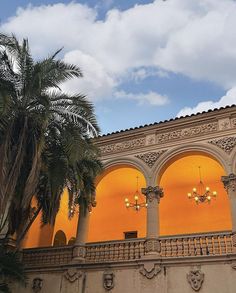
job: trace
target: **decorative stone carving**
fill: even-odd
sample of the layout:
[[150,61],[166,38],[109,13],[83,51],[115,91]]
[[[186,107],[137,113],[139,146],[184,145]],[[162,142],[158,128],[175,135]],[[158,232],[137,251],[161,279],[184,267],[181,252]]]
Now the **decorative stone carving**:
[[129,150],[138,148],[144,146],[145,146],[145,138],[138,138],[136,139],[130,140],[118,143],[111,144],[99,147],[101,154],[104,155],[121,151]]
[[144,144],[148,145],[152,145],[155,144],[155,136],[156,138],[155,134],[150,134],[152,135],[147,135],[146,138],[146,143]]
[[151,279],[159,273],[161,272],[161,266],[157,264],[153,263],[144,263],[140,269],[139,272],[148,279]]
[[149,186],[146,188],[142,188],[141,190],[142,194],[144,194],[147,198],[147,203],[148,203],[152,202],[154,198],[156,198],[159,204],[160,201],[160,197],[161,199],[164,195],[164,193],[162,188],[158,186],[152,187],[153,186]]
[[33,292],[38,293],[36,292],[40,292],[43,286],[43,279],[39,278],[34,278],[33,281],[32,286]]
[[214,145],[215,145],[223,150],[228,154],[230,154],[235,146],[236,146],[236,137],[224,137],[226,138],[212,140],[208,142],[210,143]]
[[217,122],[213,122],[211,123],[203,124],[198,126],[187,128],[185,128],[181,130],[177,130],[161,134],[157,135],[156,139],[156,143],[161,144],[159,143],[164,143],[170,141],[180,139],[197,136],[199,135],[206,134],[218,131],[218,124]]
[[86,255],[86,247],[82,245],[76,245],[73,250],[73,257],[77,258],[84,259]]
[[144,244],[144,247],[145,253],[150,253],[154,252],[155,253],[159,253],[161,251],[161,247],[160,242],[158,239],[147,239]]
[[71,283],[72,283],[79,279],[83,274],[83,272],[79,270],[78,270],[75,268],[69,268],[65,273],[64,271],[64,276],[66,279],[67,280]]
[[232,127],[236,127],[236,118],[233,118],[231,121],[231,123]]
[[113,288],[114,288],[114,273],[110,271],[105,271],[103,275],[103,287],[107,290],[109,291],[110,290]]
[[231,128],[230,121],[230,119],[229,118],[225,118],[223,119],[219,119],[218,124],[219,122],[219,130],[225,130]]
[[201,289],[204,279],[204,273],[201,272],[200,269],[194,269],[190,271],[187,275],[187,279],[190,285],[194,291],[199,291]]
[[165,150],[161,150],[157,152],[150,152],[134,156],[140,159],[144,162],[151,168],[152,168],[155,163],[161,155],[165,152],[167,151]]
[[231,191],[230,190],[234,192],[235,190],[236,192],[236,175],[232,173],[227,176],[222,176],[221,179],[227,192]]

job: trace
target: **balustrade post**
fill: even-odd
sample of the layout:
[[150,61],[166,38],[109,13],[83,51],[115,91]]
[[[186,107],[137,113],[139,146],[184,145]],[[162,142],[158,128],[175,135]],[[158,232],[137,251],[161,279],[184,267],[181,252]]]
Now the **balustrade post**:
[[159,238],[159,208],[160,198],[162,198],[164,194],[163,193],[163,189],[157,186],[155,187],[150,186],[146,188],[142,188],[142,193],[146,196],[147,206],[147,224],[146,222],[147,228],[145,246],[145,251],[146,255],[159,255],[161,250]]
[[86,250],[85,245],[87,241],[88,232],[89,226],[89,220],[90,214],[88,208],[85,208],[84,205],[80,205],[79,210],[79,215],[77,228],[77,232],[75,244],[73,251],[73,261],[83,261],[85,260]]
[[232,173],[227,176],[222,176],[222,181],[227,192],[230,200],[231,213],[232,223],[232,239],[233,249],[235,253],[236,251],[236,175]]

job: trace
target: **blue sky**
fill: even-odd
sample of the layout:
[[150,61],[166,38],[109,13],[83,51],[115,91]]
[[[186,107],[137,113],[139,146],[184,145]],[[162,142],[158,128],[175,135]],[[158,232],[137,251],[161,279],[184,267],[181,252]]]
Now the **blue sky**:
[[201,111],[230,104],[236,103],[236,35],[233,29],[236,25],[236,3],[232,0],[203,0],[175,0],[137,1],[121,0],[117,1],[109,0],[70,1],[36,0],[32,1],[20,0],[0,0],[0,31],[7,33],[13,33],[20,37],[28,37],[31,45],[32,52],[35,58],[40,58],[63,46],[64,50],[60,57],[69,62],[79,64],[84,74],[84,79],[71,81],[62,86],[63,90],[74,93],[79,92],[86,93],[95,104],[98,120],[103,133],[124,129]]

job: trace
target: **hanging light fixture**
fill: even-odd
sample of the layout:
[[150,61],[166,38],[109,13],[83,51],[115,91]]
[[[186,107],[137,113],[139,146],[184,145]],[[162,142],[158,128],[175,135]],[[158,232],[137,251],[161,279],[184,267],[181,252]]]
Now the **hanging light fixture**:
[[130,202],[128,198],[125,198],[125,205],[128,210],[128,208],[132,208],[136,211],[139,211],[141,208],[146,207],[147,207],[147,203],[145,202],[141,202],[140,204],[139,199],[140,196],[138,184],[139,177],[137,175],[136,180],[137,178],[136,186],[136,190],[134,194],[134,202]]
[[190,192],[187,194],[189,199],[194,199],[196,204],[203,203],[210,203],[212,199],[213,197],[214,199],[217,195],[217,193],[216,191],[212,191],[212,193],[210,189],[208,186],[206,188],[202,180],[201,173],[201,168],[199,165],[199,181],[198,188],[194,187],[192,190],[192,192]]

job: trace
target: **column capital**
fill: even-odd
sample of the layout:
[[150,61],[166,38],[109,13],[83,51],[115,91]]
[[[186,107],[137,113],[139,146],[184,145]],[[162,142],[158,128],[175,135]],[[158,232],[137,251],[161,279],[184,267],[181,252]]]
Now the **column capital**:
[[143,194],[147,197],[147,201],[150,202],[152,202],[154,198],[156,198],[159,204],[160,200],[160,197],[161,199],[164,195],[163,188],[162,188],[158,186],[153,186],[155,187],[149,186],[145,188],[142,188],[141,190],[142,194]]
[[227,192],[230,191],[236,191],[236,175],[233,173],[232,173],[227,176],[223,176],[221,177],[221,181],[222,181]]

